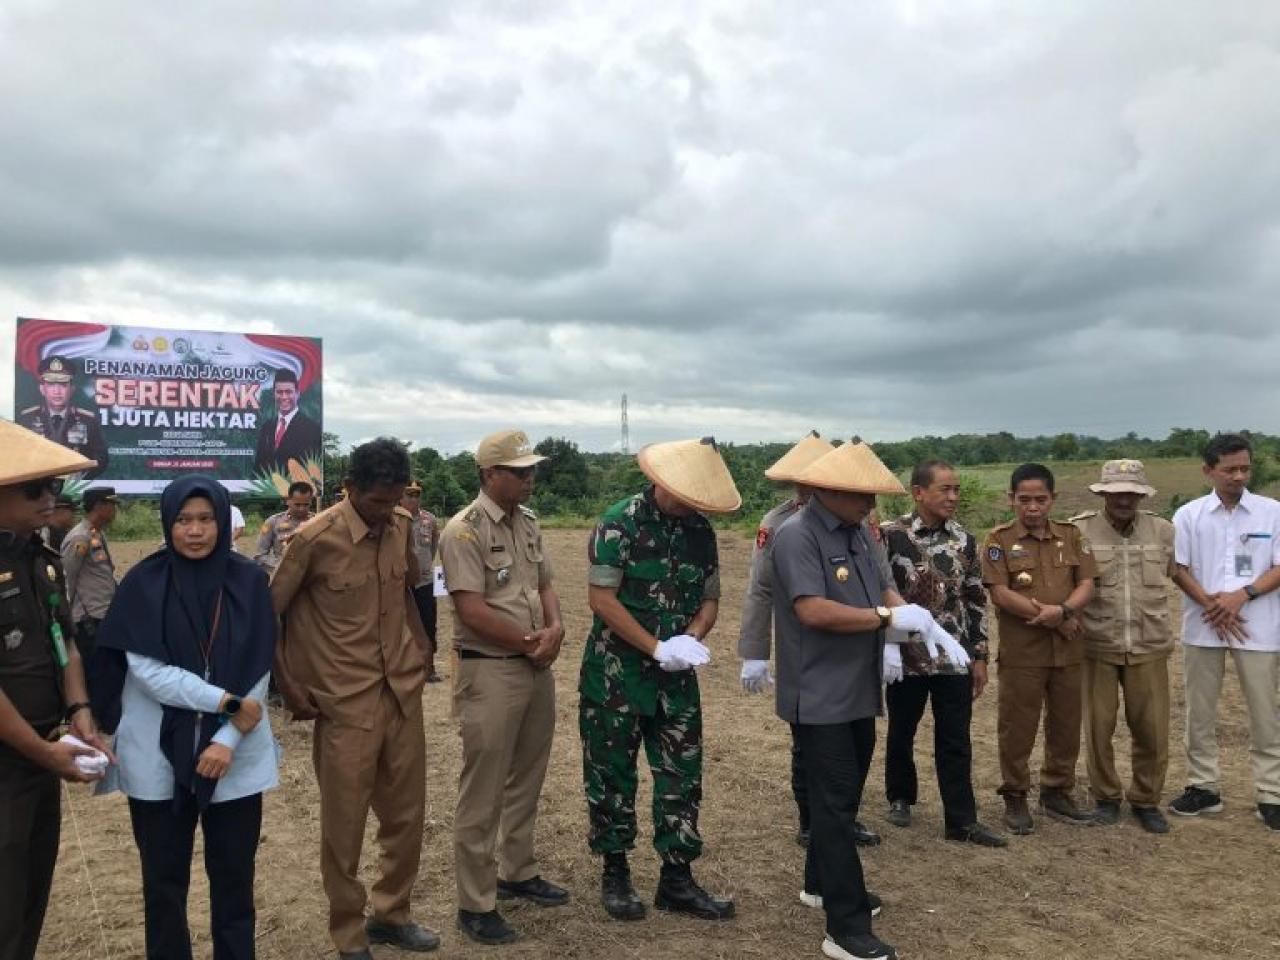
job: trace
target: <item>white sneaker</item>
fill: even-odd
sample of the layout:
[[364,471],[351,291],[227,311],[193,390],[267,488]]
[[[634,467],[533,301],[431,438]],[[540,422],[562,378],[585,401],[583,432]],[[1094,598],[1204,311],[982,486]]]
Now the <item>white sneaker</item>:
[[[799,895],[799,899],[802,904],[808,907],[816,909],[823,909],[824,905],[823,897],[821,895],[809,893],[802,890]],[[871,916],[875,917],[880,915],[882,908],[882,902],[879,897],[872,893],[868,892],[871,909]]]

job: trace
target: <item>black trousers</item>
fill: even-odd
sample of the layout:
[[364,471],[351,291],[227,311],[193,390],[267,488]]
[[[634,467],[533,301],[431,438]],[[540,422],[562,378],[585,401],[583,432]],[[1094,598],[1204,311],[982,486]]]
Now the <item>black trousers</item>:
[[53,773],[30,764],[7,751],[0,758],[0,960],[32,960],[36,952],[51,888],[60,839],[60,782]]
[[823,896],[827,934],[838,937],[871,932],[870,906],[853,829],[875,741],[874,717],[845,723],[826,725],[793,725],[793,730],[803,756],[807,779],[811,837],[806,853],[805,891]]
[[[804,831],[810,831],[810,818],[808,802],[809,793],[804,760],[800,747],[795,724],[791,724],[792,741],[791,752],[791,783],[794,799],[797,806],[800,829]],[[862,772],[862,780],[858,792],[861,797],[874,751],[874,741],[872,742],[872,754],[868,756],[867,763]]]
[[260,835],[262,811],[262,794],[210,805],[201,814],[192,794],[177,802],[129,800],[132,825],[141,860],[145,914],[146,952],[147,960],[191,960],[192,955],[187,917],[187,902],[196,823],[201,822],[205,845],[205,868],[209,879],[214,960],[252,960],[255,955],[255,910],[253,896],[255,857]]
[[972,679],[969,675],[936,675],[932,676],[909,676],[886,687],[888,722],[885,767],[886,796],[889,801],[902,800],[913,805],[918,801],[918,781],[914,755],[914,738],[927,701],[931,701],[934,721],[934,749],[936,773],[943,805],[945,825],[951,828],[967,827],[976,822],[976,804],[971,781],[972,752],[970,734],[973,696]]
[[429,583],[424,585],[413,588],[413,594],[421,621],[430,641],[433,654],[438,650],[437,635],[437,599],[434,593],[434,583]]

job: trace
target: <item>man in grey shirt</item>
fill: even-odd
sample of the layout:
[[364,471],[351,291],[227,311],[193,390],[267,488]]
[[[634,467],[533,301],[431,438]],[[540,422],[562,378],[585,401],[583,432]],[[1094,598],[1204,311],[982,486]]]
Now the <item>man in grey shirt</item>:
[[809,504],[778,529],[772,553],[774,617],[777,634],[777,713],[791,725],[802,754],[808,782],[812,839],[806,851],[804,903],[826,910],[826,935],[822,953],[836,960],[892,960],[897,952],[872,934],[871,919],[881,904],[866,888],[852,826],[874,746],[876,715],[880,713],[884,642],[902,643],[910,632],[920,632],[953,656],[966,656],[921,606],[903,604],[877,562],[863,522],[875,505],[875,494],[904,493],[902,486],[865,443],[853,441],[812,463],[796,480],[816,489]]
[[[836,448],[813,431],[797,443],[765,471],[765,477],[775,482],[794,484],[794,496],[767,512],[759,524],[742,614],[738,650],[742,663],[741,680],[744,690],[751,693],[766,693],[773,683],[769,667],[773,628],[773,584],[771,557],[774,534],[779,527],[804,507],[813,492],[810,487],[795,482],[800,472],[821,457]],[[793,732],[791,758],[791,785],[798,812],[799,826],[796,841],[801,847],[809,845],[810,823],[807,798],[807,780],[800,751]],[[862,846],[872,846],[881,843],[880,835],[856,819],[854,825],[856,843]],[[874,540],[876,558],[888,583],[894,583],[883,544]]]

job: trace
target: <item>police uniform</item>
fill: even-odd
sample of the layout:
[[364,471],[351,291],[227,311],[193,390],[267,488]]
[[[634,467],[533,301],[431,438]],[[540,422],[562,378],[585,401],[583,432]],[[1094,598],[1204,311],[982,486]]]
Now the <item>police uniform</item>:
[[414,548],[419,564],[419,581],[414,587],[413,591],[419,615],[431,643],[433,654],[437,648],[437,609],[435,593],[435,557],[440,540],[441,532],[437,518],[427,510],[419,509],[413,523]]
[[287,545],[303,524],[313,519],[313,514],[309,512],[305,518],[296,520],[288,510],[268,517],[260,528],[254,558],[256,562],[270,573],[276,569]]
[[[998,734],[1002,783],[998,792],[1005,797],[1026,797],[1030,788],[1029,761],[1044,709],[1045,743],[1040,790],[1069,793],[1075,785],[1075,770],[1080,744],[1082,667],[1085,646],[1078,618],[1073,617],[1056,629],[1030,625],[1022,618],[998,609]],[[1017,520],[996,527],[988,534],[982,552],[983,583],[989,588],[1002,585],[1022,596],[1051,606],[1064,603],[1078,584],[1097,576],[1097,567],[1087,541],[1076,526],[1049,519],[1043,529],[1033,533]]]
[[[52,412],[45,403],[20,410],[16,420],[17,424],[80,454],[85,458],[96,462],[96,467],[87,469],[84,474],[86,479],[95,478],[104,472],[108,464],[108,452],[97,414],[91,410],[70,406],[60,412]],[[74,368],[70,360],[57,356],[44,358],[38,369],[38,379],[43,383],[73,384]]]
[[87,660],[93,653],[97,628],[105,617],[117,588],[114,564],[104,532],[94,527],[86,516],[67,534],[61,549],[61,559],[66,576],[67,592],[72,618],[77,626],[77,638],[82,656]]
[[[479,915],[495,910],[499,880],[516,885],[539,876],[534,840],[537,806],[546,772],[555,726],[555,689],[552,671],[535,666],[526,656],[477,634],[463,623],[455,607],[453,613],[454,655],[453,713],[459,724],[463,750],[454,833],[458,908]],[[541,593],[552,586],[552,569],[534,512],[521,505],[509,513],[483,492],[448,522],[441,537],[440,555],[449,592],[479,593],[494,613],[530,632],[546,627]]]
[[1157,515],[1140,510],[1127,532],[1117,530],[1102,511],[1089,511],[1070,518],[1090,543],[1099,571],[1094,599],[1082,612],[1085,638],[1084,678],[1086,759],[1093,798],[1119,804],[1122,787],[1116,768],[1112,742],[1119,706],[1119,690],[1123,686],[1126,721],[1132,737],[1132,778],[1126,798],[1133,807],[1156,807],[1161,801],[1167,771],[1170,703],[1168,664],[1174,641],[1169,608],[1169,583],[1175,571],[1173,524]]

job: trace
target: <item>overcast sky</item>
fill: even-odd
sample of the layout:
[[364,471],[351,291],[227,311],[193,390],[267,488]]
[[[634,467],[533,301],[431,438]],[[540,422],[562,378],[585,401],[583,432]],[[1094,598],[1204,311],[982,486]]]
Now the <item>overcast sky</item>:
[[[234,0],[198,4],[3,0],[0,22],[0,315],[311,334],[326,340],[326,426],[350,442],[387,432],[452,453],[502,425],[570,437],[589,450],[617,446],[619,395],[629,394],[632,444],[709,433],[728,440],[794,439],[810,428],[883,440],[957,431],[1163,435],[1171,426],[1280,428],[1280,4],[1272,0],[797,2],[306,2]],[[13,324],[0,321],[0,365],[12,370]],[[0,411],[12,410],[12,377],[0,375]]]

